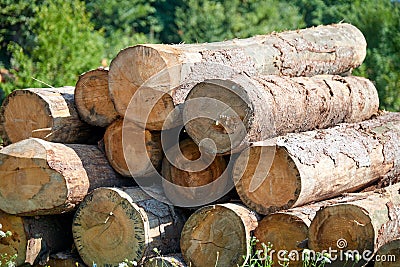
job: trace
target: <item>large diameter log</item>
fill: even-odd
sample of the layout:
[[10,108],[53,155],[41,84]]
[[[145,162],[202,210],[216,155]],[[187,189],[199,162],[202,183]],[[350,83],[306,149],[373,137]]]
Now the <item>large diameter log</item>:
[[115,173],[104,156],[96,146],[73,144],[68,145],[49,142],[35,138],[31,138],[10,145],[0,150],[0,209],[11,214],[35,215],[56,214],[72,210],[92,189],[102,186],[118,186],[132,184],[131,179],[123,179]]
[[[308,205],[274,213],[266,216],[259,222],[257,227],[254,231],[254,235],[258,242],[255,248],[262,250],[262,244],[266,245],[270,243],[275,251],[286,251],[288,252],[287,256],[290,261],[289,266],[302,266],[302,250],[308,247],[308,229],[316,213],[322,206],[322,204],[318,203]],[[277,262],[282,255],[273,254],[272,257],[273,262]]]
[[315,201],[331,198],[346,192],[353,192],[383,178],[397,177],[400,172],[400,113],[387,113],[373,119],[359,123],[349,124],[341,124],[333,128],[299,133],[288,134],[270,142],[261,142],[241,152],[233,167],[233,175],[237,192],[244,203],[263,215],[280,210],[303,205]]
[[[342,198],[331,200],[331,204],[318,211],[311,224],[309,230],[309,248],[315,251],[332,250],[336,250],[336,253],[332,259],[334,262],[332,266],[342,266],[347,260],[354,266],[363,266],[369,261],[380,246],[393,239],[399,235],[400,227],[400,184],[396,184],[376,191],[350,195],[351,199]],[[360,258],[359,262],[352,262],[356,258],[350,259],[343,256],[347,252],[354,253],[359,253]]]
[[3,138],[6,142],[11,143],[17,142],[30,137],[40,138],[49,141],[67,143],[95,143],[102,133],[100,129],[91,126],[81,121],[75,107],[74,98],[74,87],[63,87],[61,88],[33,88],[13,91],[3,102],[0,115],[3,128]]
[[[121,51],[113,60],[110,65],[109,78],[109,88],[111,97],[118,112],[121,116],[131,116],[126,114],[127,108],[134,94],[141,88],[136,102],[141,104],[149,111],[151,116],[135,117],[136,121],[146,124],[149,129],[160,130],[164,120],[167,115],[175,105],[182,103],[191,86],[184,86],[177,89],[178,85],[197,83],[207,78],[224,78],[228,69],[253,75],[257,73],[266,75],[309,76],[320,74],[342,74],[360,65],[366,56],[366,42],[364,37],[358,29],[351,25],[344,23],[339,24],[258,36],[246,39],[237,39],[223,42],[192,45],[171,45],[151,44],[129,47]],[[155,96],[159,97],[159,101],[153,102],[147,101]]]
[[42,265],[46,264],[50,253],[56,253],[68,249],[72,246],[73,242],[71,230],[72,216],[65,215],[59,216],[25,217],[21,217],[1,212],[0,213],[0,222],[3,231],[10,231],[12,235],[1,239],[0,244],[0,255],[4,255],[6,253],[10,256],[17,254],[16,262],[17,266],[24,264],[26,262],[32,265],[38,263]]
[[161,256],[153,257],[148,259],[143,263],[143,267],[187,267],[187,266],[181,254],[172,254],[170,255]]
[[230,203],[226,204],[221,204],[206,206],[198,210],[190,216],[182,231],[181,240],[181,252],[187,264],[194,267],[209,266],[226,266],[239,266],[245,262],[249,257],[251,232],[256,228],[258,219],[254,213],[242,205]]
[[112,167],[120,174],[127,177],[137,177],[148,176],[160,169],[163,157],[161,142],[161,136],[160,132],[146,130],[126,120],[120,119],[113,122],[107,129],[104,136],[104,142],[106,155]]
[[374,266],[377,267],[394,267],[399,266],[400,262],[400,237],[397,238],[389,241],[379,247],[374,258],[375,263]]
[[[163,187],[166,197],[174,204],[185,202],[202,203],[204,199],[210,200],[214,196],[224,196],[223,190],[226,186],[228,177],[226,171],[227,163],[223,157],[219,156],[212,157],[211,155],[206,155],[201,153],[199,147],[190,139],[185,139],[179,143],[179,146],[173,147],[167,151],[162,164]],[[220,179],[220,181],[215,180]]]
[[[288,133],[297,132],[329,127],[341,122],[358,122],[367,119],[378,112],[379,100],[376,88],[371,81],[361,77],[345,77],[326,75],[322,75],[311,77],[298,77],[262,76],[250,78],[242,74],[226,80],[222,79],[210,80],[197,84],[190,92],[185,103],[183,114],[186,130],[192,139],[198,144],[205,138],[209,138],[214,141],[217,153],[226,153],[239,151],[249,145],[249,142],[256,142]],[[214,151],[214,146],[205,146],[206,151]]]
[[115,266],[127,259],[139,262],[145,257],[155,256],[154,247],[165,254],[178,252],[180,232],[184,223],[184,218],[177,209],[150,197],[138,187],[121,189],[115,188],[98,188],[86,197],[77,210],[72,227],[75,244],[82,259],[89,267],[93,262],[100,266]]
[[97,69],[88,71],[80,75],[75,87],[75,101],[76,107],[81,119],[87,123],[96,126],[105,127],[112,123],[116,119],[118,115],[110,98],[108,88],[108,69],[99,68]]

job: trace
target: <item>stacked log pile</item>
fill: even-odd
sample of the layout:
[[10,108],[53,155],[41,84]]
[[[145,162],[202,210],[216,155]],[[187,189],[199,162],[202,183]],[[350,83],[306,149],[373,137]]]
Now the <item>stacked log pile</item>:
[[[136,45],[120,51],[107,69],[97,69],[82,73],[74,87],[16,90],[5,99],[0,112],[1,126],[0,132],[6,146],[0,150],[0,225],[12,235],[0,239],[0,254],[17,255],[16,264],[63,266],[117,266],[125,261],[146,266],[241,266],[254,257],[253,253],[271,243],[275,252],[286,250],[291,266],[302,266],[303,251],[325,251],[331,248],[371,253],[370,258],[359,258],[349,265],[361,266],[374,259],[399,255],[400,221],[400,133],[400,113],[379,111],[379,98],[373,82],[361,77],[351,76],[351,70],[361,65],[366,55],[366,42],[361,32],[351,24],[330,25],[208,44]],[[332,258],[333,265],[341,266],[350,259]],[[270,256],[276,264],[282,254],[268,255],[262,257]],[[374,265],[381,266],[383,262],[376,260]]]

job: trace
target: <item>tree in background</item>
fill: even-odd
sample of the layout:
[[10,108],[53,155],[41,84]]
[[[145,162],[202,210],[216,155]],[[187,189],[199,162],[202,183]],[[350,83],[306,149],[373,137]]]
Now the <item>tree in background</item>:
[[161,27],[155,17],[156,9],[153,5],[156,0],[97,0],[86,0],[87,11],[93,15],[91,20],[94,24],[95,30],[103,33],[106,41],[102,46],[104,47],[106,59],[112,59],[123,48],[140,43],[152,43],[157,41],[155,35],[161,31]]
[[175,15],[176,19],[176,24],[179,29],[178,33],[182,41],[189,43],[196,42],[205,42],[220,41],[237,37],[243,38],[258,34],[265,34],[274,31],[279,31],[289,29],[298,29],[305,25],[299,13],[298,8],[282,1],[274,0],[250,0],[246,1],[240,0],[223,0],[219,1],[207,0],[190,0],[183,6],[177,7]]
[[52,86],[74,85],[79,74],[89,69],[99,66],[103,53],[102,47],[98,45],[104,42],[102,35],[94,31],[93,25],[90,21],[85,9],[84,3],[78,0],[69,1],[57,0],[48,0],[34,9],[34,16],[27,26],[34,36],[33,44],[28,46],[24,46],[16,42],[11,42],[7,47],[12,54],[11,63],[16,77],[13,86],[14,88],[33,87],[47,87],[49,86],[36,81],[40,80]]

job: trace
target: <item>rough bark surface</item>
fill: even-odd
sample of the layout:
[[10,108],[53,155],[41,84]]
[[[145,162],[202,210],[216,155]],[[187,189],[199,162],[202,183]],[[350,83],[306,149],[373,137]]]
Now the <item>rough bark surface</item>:
[[[225,171],[227,165],[225,159],[220,156],[212,157],[201,153],[198,146],[190,139],[185,139],[179,143],[179,150],[177,145],[166,152],[166,156],[163,161],[162,170],[162,176],[166,181],[163,180],[163,185],[164,191],[168,199],[173,203],[180,202],[183,198],[194,201],[199,198],[210,197],[211,193],[223,195],[222,190],[224,190],[226,182],[218,183],[213,183],[215,180],[220,179],[225,180],[227,179]],[[198,187],[208,186],[206,190],[203,190]],[[188,190],[188,188],[195,188],[199,190]]]
[[[331,200],[329,205],[318,211],[309,228],[309,247],[315,251],[320,251],[331,248],[349,251],[357,250],[361,254],[368,250],[370,252],[369,256],[376,252],[378,248],[387,242],[393,240],[399,235],[400,227],[400,184],[396,184],[373,192],[360,193],[356,193],[337,199]],[[345,259],[339,257],[332,266],[343,266]],[[359,262],[354,264],[354,266],[362,266],[366,263],[366,259],[362,258]]]
[[115,188],[98,188],[85,198],[76,212],[72,228],[74,240],[79,253],[85,263],[90,266],[94,262],[99,266],[115,266],[127,259],[139,262],[145,257],[157,255],[152,249],[156,248],[163,253],[178,253],[180,232],[184,223],[184,219],[178,209],[153,199],[137,187],[119,189]]
[[181,254],[170,254],[172,255],[159,256],[147,259],[146,260],[143,265],[143,267],[187,267],[187,266]]
[[[257,73],[266,75],[305,76],[311,76],[319,74],[340,74],[348,72],[362,63],[366,54],[366,42],[364,37],[358,29],[351,25],[343,23],[339,24],[258,36],[246,39],[237,39],[223,42],[192,45],[170,45],[152,44],[129,47],[121,51],[110,64],[109,81],[109,88],[111,97],[117,110],[121,116],[129,116],[137,121],[149,125],[150,129],[159,130],[169,111],[177,104],[182,103],[191,86],[184,86],[177,90],[178,85],[196,83],[208,78],[225,78],[221,69],[227,69],[252,75]],[[143,89],[143,95],[137,95],[135,102],[143,104],[156,95],[161,100],[149,101],[151,105],[145,109],[149,112],[154,108],[150,116],[132,116],[125,113],[130,101],[139,88]],[[218,68],[217,72],[209,71]]]
[[9,231],[13,234],[9,237],[1,238],[0,243],[0,254],[17,255],[16,261],[17,265],[21,265],[26,262],[32,265],[37,263],[42,265],[46,264],[50,253],[56,253],[67,249],[71,247],[73,243],[70,227],[72,220],[72,216],[68,215],[58,216],[26,217],[21,217],[0,212],[0,223],[4,231]]
[[101,129],[89,125],[80,120],[74,101],[74,87],[62,87],[60,88],[35,88],[13,91],[4,101],[1,108],[0,117],[3,129],[1,132],[3,140],[7,143],[14,143],[30,137],[40,138],[49,141],[67,143],[93,143],[97,141],[103,132]]
[[249,248],[251,233],[257,226],[258,217],[252,211],[241,205],[230,203],[226,204],[221,204],[206,206],[198,210],[190,216],[182,231],[181,240],[181,252],[186,262],[189,266],[198,267],[202,266],[206,267],[213,266],[218,262],[218,266],[240,266],[249,256]]
[[[298,132],[329,127],[341,122],[358,122],[368,119],[378,112],[379,102],[377,91],[372,82],[364,78],[351,76],[347,77],[324,75],[309,77],[296,77],[292,78],[276,76],[259,76],[250,78],[240,73],[228,79],[210,80],[197,84],[190,92],[185,103],[183,115],[186,131],[197,144],[206,137],[214,141],[217,153],[227,153],[240,151],[252,142],[262,141],[272,137],[294,132]],[[214,151],[214,146],[205,147],[207,151]]]
[[31,215],[57,214],[72,210],[79,204],[88,193],[95,188],[103,186],[113,186],[132,185],[133,181],[129,179],[123,179],[114,172],[104,155],[94,145],[64,144],[48,142],[37,138],[31,138],[10,145],[0,150],[0,209],[10,214]]
[[106,127],[116,119],[118,115],[110,98],[108,88],[108,69],[98,68],[81,74],[75,86],[75,101],[76,107],[81,119],[87,123],[95,126]]
[[359,123],[349,124],[341,124],[333,128],[285,135],[270,142],[261,142],[243,151],[235,163],[233,173],[236,188],[240,197],[245,204],[262,214],[266,214],[283,209],[299,206],[315,201],[331,198],[345,192],[353,192],[381,179],[389,180],[398,177],[400,170],[400,113],[386,113],[373,119]]
[[160,169],[163,157],[161,142],[161,136],[160,132],[146,130],[126,120],[120,119],[115,121],[108,127],[104,136],[104,142],[106,155],[112,167],[120,174],[127,177],[139,177],[152,175]]

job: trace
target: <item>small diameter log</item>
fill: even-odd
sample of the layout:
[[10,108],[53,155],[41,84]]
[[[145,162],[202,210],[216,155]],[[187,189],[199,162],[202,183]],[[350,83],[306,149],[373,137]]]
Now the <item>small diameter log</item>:
[[179,249],[179,239],[184,220],[178,209],[153,199],[138,187],[121,189],[113,188],[98,188],[85,198],[77,210],[72,227],[75,244],[82,259],[89,266],[94,262],[99,266],[116,266],[125,260],[140,262],[144,257],[155,256],[154,247],[163,253],[176,253]]
[[109,96],[108,85],[108,69],[99,68],[97,69],[88,71],[80,75],[75,87],[75,101],[76,107],[81,119],[89,124],[102,127],[106,127],[116,119],[118,115]]
[[[225,78],[233,72],[239,72],[246,73],[252,76],[257,73],[265,75],[306,76],[311,76],[319,74],[340,74],[348,72],[362,63],[366,54],[366,42],[362,33],[354,26],[344,23],[339,24],[258,36],[246,39],[237,39],[218,43],[171,45],[154,44],[138,45],[124,49],[114,58],[110,65],[109,78],[109,85],[110,95],[119,114],[139,122],[153,130],[160,130],[165,119],[174,106],[183,102],[188,92],[194,84],[210,78]],[[138,110],[135,116],[126,112],[131,100],[149,113],[142,117],[142,113]],[[141,92],[132,98],[139,88]],[[160,100],[151,101],[155,97]]]
[[112,167],[120,174],[127,177],[135,177],[148,176],[155,173],[161,166],[163,155],[161,143],[161,136],[160,132],[146,130],[126,120],[120,119],[113,122],[107,129],[104,136],[104,142],[106,155]]
[[68,215],[56,216],[28,217],[21,217],[1,212],[0,213],[0,222],[3,232],[10,231],[12,235],[8,237],[1,238],[0,243],[0,255],[7,253],[8,256],[17,255],[16,262],[17,266],[21,265],[26,262],[32,265],[40,263],[42,265],[46,264],[49,258],[49,253],[56,253],[68,249],[72,246],[73,242],[71,230],[72,216]]
[[230,203],[226,204],[221,204],[206,206],[198,210],[190,216],[182,231],[181,240],[181,252],[187,264],[194,267],[225,266],[240,266],[249,257],[251,233],[257,226],[258,219],[254,213],[242,205]]
[[[379,100],[376,88],[371,81],[361,77],[345,77],[326,75],[322,75],[311,77],[297,77],[293,78],[276,76],[262,76],[250,78],[241,74],[227,80],[219,79],[206,81],[198,84],[190,91],[184,106],[183,115],[186,130],[190,137],[198,144],[202,139],[209,138],[214,141],[216,148],[216,153],[225,153],[237,152],[248,146],[250,142],[257,142],[288,133],[297,132],[329,127],[341,122],[358,122],[368,119],[378,112]],[[206,151],[215,151],[214,145],[205,146]]]
[[[308,229],[317,211],[324,205],[320,203],[312,204],[267,215],[258,223],[258,227],[254,230],[254,235],[258,241],[256,248],[262,250],[262,244],[268,245],[268,243],[272,245],[272,249],[276,251],[288,251],[288,257],[290,261],[289,266],[302,266],[302,250],[308,247]],[[273,262],[277,262],[282,255],[271,254]]]
[[[318,211],[311,224],[309,230],[309,246],[313,251],[336,250],[334,266],[342,266],[347,261],[352,266],[363,266],[369,261],[380,246],[393,239],[399,235],[400,227],[400,184],[397,184],[372,192],[361,193],[350,195],[350,199],[342,198],[331,200],[331,204]],[[360,257],[359,262],[354,262],[350,255],[346,260],[345,255],[351,253],[353,257],[357,252]]]
[[244,203],[261,214],[267,214],[284,209],[300,206],[312,202],[334,197],[346,192],[352,192],[361,189],[382,178],[389,177],[396,177],[400,172],[400,113],[387,113],[371,120],[353,124],[342,124],[333,128],[286,135],[278,138],[269,144],[261,142],[243,151],[234,164],[233,175],[237,192]]
[[[203,203],[202,199],[206,198],[208,201],[213,196],[222,196],[226,185],[227,176],[225,172],[227,164],[224,158],[220,156],[213,157],[200,152],[199,147],[190,139],[185,139],[179,143],[179,150],[177,146],[173,147],[166,152],[166,156],[163,161],[162,170],[164,192],[168,199],[174,204],[191,201],[194,205],[196,202]],[[216,182],[217,178],[221,180]]]
[[37,138],[31,138],[10,145],[0,150],[0,209],[10,214],[31,215],[57,214],[72,210],[92,189],[102,186],[120,186],[134,183],[129,179],[121,179],[112,169],[104,155],[93,145],[64,144],[48,142]]
[[187,267],[187,266],[181,254],[172,254],[170,255],[161,256],[153,257],[148,259],[144,262],[143,267]]
[[91,126],[81,121],[75,107],[74,98],[74,87],[64,87],[60,88],[33,88],[13,91],[4,101],[2,105],[0,116],[3,128],[3,134],[2,138],[8,143],[14,143],[30,137],[40,138],[48,141],[66,143],[95,143],[100,137],[103,132],[101,129]]
[[378,249],[375,256],[374,255],[374,260],[375,262],[374,267],[395,267],[399,266],[400,262],[400,237],[396,238],[396,239],[389,241],[378,248]]

